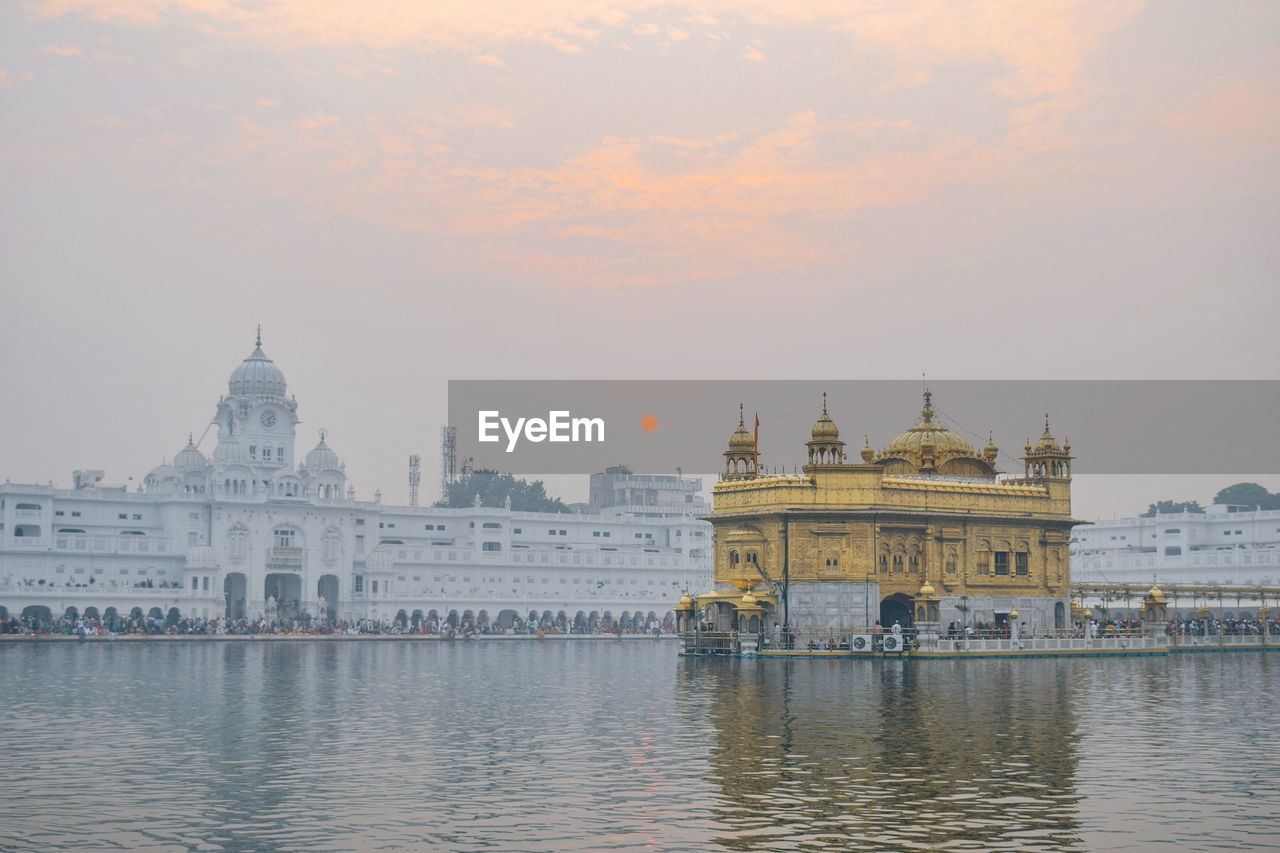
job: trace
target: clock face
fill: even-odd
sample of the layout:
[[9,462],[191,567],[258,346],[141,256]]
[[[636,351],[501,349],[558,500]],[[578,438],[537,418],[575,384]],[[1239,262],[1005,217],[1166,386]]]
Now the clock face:
[[272,409],[265,409],[260,416],[260,421],[263,427],[269,429],[273,428],[277,422],[277,413]]

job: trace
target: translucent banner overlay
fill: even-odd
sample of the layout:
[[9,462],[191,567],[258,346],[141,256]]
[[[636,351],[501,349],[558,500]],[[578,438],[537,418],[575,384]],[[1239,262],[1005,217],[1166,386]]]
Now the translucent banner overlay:
[[[755,436],[758,416],[759,465],[766,471],[796,468],[806,463],[806,445],[826,395],[828,414],[838,425],[849,464],[860,464],[864,437],[877,454],[922,419],[923,389],[920,380],[781,380],[759,381],[671,380],[450,380],[449,421],[456,429],[458,459],[474,466],[518,474],[589,474],[622,463],[641,473],[722,471],[729,438],[739,424],[740,403],[744,427]],[[1046,412],[1054,439],[1071,445],[1074,474],[1280,474],[1280,380],[953,380],[929,382],[932,421],[954,432],[980,455],[990,436],[998,448],[997,468],[1021,475],[1025,444],[1035,444],[1045,431]]]

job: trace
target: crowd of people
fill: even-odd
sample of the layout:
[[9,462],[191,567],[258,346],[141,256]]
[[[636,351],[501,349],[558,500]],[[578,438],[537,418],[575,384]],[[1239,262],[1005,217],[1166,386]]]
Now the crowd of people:
[[1165,632],[1170,635],[1191,636],[1260,636],[1265,632],[1272,636],[1280,636],[1280,618],[1269,618],[1264,626],[1263,620],[1257,618],[1221,619],[1211,617],[1207,619],[1194,618],[1169,620]]
[[109,620],[80,617],[57,617],[47,620],[32,617],[0,618],[0,634],[93,636],[116,635],[270,635],[274,634],[313,635],[430,635],[448,637],[557,634],[586,635],[659,635],[674,632],[674,623],[655,619],[629,621],[597,619],[575,621],[562,619],[546,620],[514,619],[510,625],[482,624],[471,618],[453,621],[439,619],[398,617],[393,619],[323,620],[308,617],[241,619],[193,617],[171,618],[133,615]]

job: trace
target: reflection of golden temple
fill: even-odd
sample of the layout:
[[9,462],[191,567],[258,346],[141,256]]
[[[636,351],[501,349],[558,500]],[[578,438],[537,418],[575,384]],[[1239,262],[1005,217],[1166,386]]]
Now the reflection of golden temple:
[[877,621],[935,631],[949,623],[1005,622],[1014,611],[1028,628],[1066,628],[1071,615],[1068,587],[1071,464],[1070,445],[1057,443],[1046,420],[1042,437],[1025,447],[1023,478],[1000,478],[996,464],[1000,449],[990,440],[978,451],[940,420],[926,389],[919,421],[877,452],[866,442],[857,461],[850,461],[826,401],[805,445],[808,463],[799,475],[769,474],[759,467],[760,450],[741,413],[725,454],[724,474],[714,491],[714,590],[680,602],[684,629],[740,632],[745,621],[767,633],[775,622],[796,628],[866,628]]

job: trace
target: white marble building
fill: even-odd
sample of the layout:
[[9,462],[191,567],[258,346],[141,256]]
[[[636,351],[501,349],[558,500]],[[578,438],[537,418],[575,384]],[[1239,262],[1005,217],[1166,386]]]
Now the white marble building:
[[1098,521],[1089,525],[1079,525],[1073,531],[1070,549],[1071,578],[1074,582],[1188,584],[1236,586],[1253,585],[1280,586],[1280,511],[1255,511],[1240,507],[1211,504],[1204,513],[1181,513]]
[[[296,464],[298,402],[287,394],[284,373],[263,353],[260,340],[251,355],[232,372],[227,393],[215,407],[216,445],[208,458],[190,439],[174,458],[151,471],[138,491],[103,485],[101,471],[76,471],[73,488],[6,483],[0,486],[0,606],[6,614],[124,616],[132,613],[251,617],[267,614],[273,598],[279,614],[320,613],[348,619],[416,616],[507,624],[514,618],[585,620],[665,617],[684,588],[700,589],[710,582],[710,525],[693,514],[705,508],[701,501],[637,514],[615,506],[596,514],[529,513],[480,506],[460,509],[393,506],[355,499],[340,458],[320,430],[318,443]],[[697,493],[697,482],[671,477],[678,494]]]

